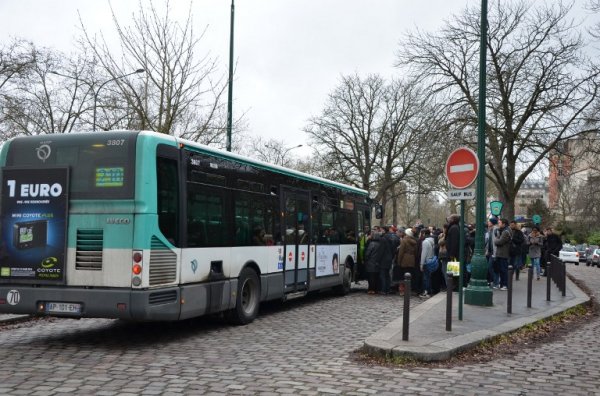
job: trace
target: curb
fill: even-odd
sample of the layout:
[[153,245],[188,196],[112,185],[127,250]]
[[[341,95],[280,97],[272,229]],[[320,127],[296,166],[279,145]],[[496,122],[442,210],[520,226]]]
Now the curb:
[[[399,343],[392,340],[402,326],[403,317],[401,316],[390,323],[365,340],[364,349],[370,354],[382,354],[400,357],[406,357],[421,361],[436,361],[447,360],[458,353],[476,346],[483,342],[503,334],[511,333],[525,326],[556,315],[569,309],[589,302],[592,298],[584,293],[572,280],[567,277],[567,289],[572,293],[573,297],[545,310],[533,313],[527,316],[522,316],[502,323],[490,328],[475,330],[471,332],[457,335],[423,345],[411,345]],[[438,294],[416,307],[410,314],[410,323],[416,321],[432,307],[446,298],[445,294]]]
[[7,324],[11,324],[13,323],[22,322],[30,319],[34,316],[28,315],[18,315],[6,314],[4,315],[0,315],[0,325]]

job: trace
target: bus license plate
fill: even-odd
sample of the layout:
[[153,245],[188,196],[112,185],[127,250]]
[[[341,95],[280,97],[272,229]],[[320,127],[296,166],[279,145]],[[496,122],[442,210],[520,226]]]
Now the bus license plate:
[[81,304],[77,303],[71,303],[51,302],[47,302],[46,305],[46,312],[51,313],[59,313],[80,314],[81,312]]

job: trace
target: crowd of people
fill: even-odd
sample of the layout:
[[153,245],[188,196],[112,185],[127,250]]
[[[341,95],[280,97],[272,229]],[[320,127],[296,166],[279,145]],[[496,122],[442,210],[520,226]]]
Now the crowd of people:
[[[359,253],[366,270],[369,294],[386,294],[414,292],[424,299],[446,289],[446,274],[448,262],[455,262],[459,260],[460,246],[460,216],[451,214],[443,228],[418,224],[412,227],[376,226],[361,235]],[[506,219],[492,217],[488,220],[485,234],[485,253],[488,264],[488,282],[491,287],[501,290],[507,290],[509,265],[513,265],[516,281],[527,262],[532,264],[537,280],[543,275],[543,265],[549,258],[550,254],[558,255],[562,247],[562,241],[549,226],[542,234],[539,226],[522,227],[514,221],[510,222]],[[464,260],[461,267],[464,275],[464,286],[468,284],[470,272],[470,265],[475,243],[475,225],[466,225],[464,231]],[[404,278],[407,273],[411,276],[411,291],[404,290]]]

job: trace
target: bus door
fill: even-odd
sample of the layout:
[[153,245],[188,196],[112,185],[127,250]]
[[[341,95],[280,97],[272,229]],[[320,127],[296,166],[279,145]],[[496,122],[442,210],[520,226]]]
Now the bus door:
[[354,281],[368,278],[367,277],[366,270],[364,261],[364,257],[366,249],[366,237],[367,233],[370,228],[370,215],[371,209],[369,205],[357,203],[356,207],[357,223],[357,234],[358,236],[357,241],[358,245],[357,249],[358,253],[356,262],[354,264],[352,272],[352,280]]
[[310,209],[309,192],[301,190],[285,190],[284,188],[282,197],[283,201],[283,218],[282,225],[284,232],[283,236],[285,245],[284,268],[284,289],[286,293],[304,290],[308,288],[308,273],[310,232],[311,228],[310,219]]

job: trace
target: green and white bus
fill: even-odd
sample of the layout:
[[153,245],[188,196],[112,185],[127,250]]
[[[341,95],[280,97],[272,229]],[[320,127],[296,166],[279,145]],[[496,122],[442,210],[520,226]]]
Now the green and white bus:
[[112,131],[17,137],[5,143],[0,152],[1,180],[0,313],[48,315],[79,318],[84,317],[118,318],[132,320],[177,320],[222,312],[234,323],[250,323],[257,315],[260,302],[279,299],[284,300],[302,296],[311,291],[334,287],[341,293],[347,293],[356,267],[359,231],[370,223],[371,206],[367,191],[163,134],[144,131]]

